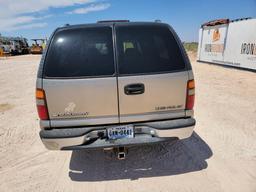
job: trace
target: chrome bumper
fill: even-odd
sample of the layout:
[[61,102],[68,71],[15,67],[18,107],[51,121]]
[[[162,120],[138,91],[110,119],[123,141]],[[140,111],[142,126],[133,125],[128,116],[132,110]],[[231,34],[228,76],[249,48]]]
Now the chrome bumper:
[[135,145],[153,143],[160,142],[170,138],[186,139],[192,135],[195,124],[195,120],[192,118],[188,118],[186,119],[182,119],[162,121],[143,123],[134,123],[134,127],[135,137],[128,139],[106,140],[106,128],[112,126],[98,127],[74,128],[62,128],[47,130],[40,130],[40,136],[42,141],[46,148],[52,150],[69,150],[78,149],[101,148],[116,147],[120,146]]

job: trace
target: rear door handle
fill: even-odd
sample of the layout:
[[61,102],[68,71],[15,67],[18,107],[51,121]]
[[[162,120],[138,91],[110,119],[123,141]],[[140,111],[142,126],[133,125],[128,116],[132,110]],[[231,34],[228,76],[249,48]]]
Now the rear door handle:
[[130,95],[143,94],[145,92],[145,88],[144,84],[140,83],[135,83],[137,84],[129,84],[124,87],[124,91],[126,95]]

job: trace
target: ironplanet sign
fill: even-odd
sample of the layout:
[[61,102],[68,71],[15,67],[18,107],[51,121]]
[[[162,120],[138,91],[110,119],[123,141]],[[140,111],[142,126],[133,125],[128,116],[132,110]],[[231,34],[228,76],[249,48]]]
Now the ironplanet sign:
[[222,53],[224,50],[224,44],[205,44],[205,52],[209,52]]
[[256,43],[242,43],[241,48],[241,54],[254,55],[256,55]]
[[199,61],[214,63],[224,65],[232,66],[236,67],[256,70],[256,18],[252,19],[246,19],[241,19],[236,21],[224,20],[225,22],[212,22],[210,24],[204,25],[200,28],[199,33],[199,37],[198,54],[197,56]]

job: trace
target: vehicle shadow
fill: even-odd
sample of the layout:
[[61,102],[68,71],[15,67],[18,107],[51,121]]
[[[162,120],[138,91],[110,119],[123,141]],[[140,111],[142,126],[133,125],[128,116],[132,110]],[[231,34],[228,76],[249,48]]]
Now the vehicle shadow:
[[173,142],[173,141],[152,145],[132,147],[129,148],[129,152],[125,160],[118,160],[107,155],[101,150],[81,150],[73,151],[71,155],[69,177],[74,181],[100,181],[124,179],[130,179],[132,180],[140,178],[151,177],[175,175],[180,174],[197,171],[207,168],[208,165],[206,160],[212,156],[212,152],[209,146],[203,141],[201,137],[194,132],[190,138],[180,141]]

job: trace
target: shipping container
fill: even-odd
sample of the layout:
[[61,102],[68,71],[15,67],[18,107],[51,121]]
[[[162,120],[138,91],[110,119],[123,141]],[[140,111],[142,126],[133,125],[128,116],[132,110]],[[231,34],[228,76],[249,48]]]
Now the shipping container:
[[230,21],[229,19],[221,19],[208,22],[202,25],[199,31],[199,41],[198,52],[197,57],[198,61],[207,62],[248,69],[256,70],[256,19],[244,18]]

